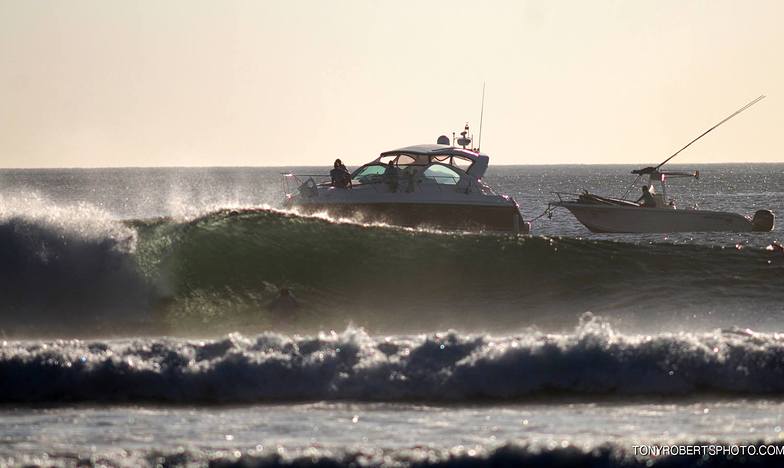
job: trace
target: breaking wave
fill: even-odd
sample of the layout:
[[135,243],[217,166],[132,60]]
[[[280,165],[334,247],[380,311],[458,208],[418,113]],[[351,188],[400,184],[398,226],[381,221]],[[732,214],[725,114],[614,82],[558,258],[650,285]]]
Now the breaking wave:
[[[258,314],[259,304],[271,300],[279,287],[291,287],[323,327],[343,326],[348,320],[380,330],[398,330],[401,325],[413,322],[428,329],[453,327],[467,328],[491,325],[497,329],[534,324],[545,326],[567,322],[588,309],[605,315],[620,310],[629,322],[636,315],[657,320],[676,311],[689,318],[689,311],[712,312],[730,308],[734,313],[750,309],[750,315],[781,311],[784,260],[764,250],[671,244],[638,245],[578,239],[439,233],[332,222],[267,210],[214,212],[183,224],[167,220],[134,224],[140,235],[139,254],[151,259],[160,284],[166,284],[173,297],[214,311],[246,309]],[[714,315],[707,322],[729,325],[736,316],[724,323]]]
[[412,332],[443,328],[498,330],[531,325],[552,328],[574,323],[575,317],[588,310],[621,318],[632,327],[637,322],[663,324],[699,321],[709,329],[741,323],[751,327],[779,327],[784,295],[784,257],[761,249],[662,244],[642,245],[568,238],[520,237],[486,234],[444,233],[352,224],[265,210],[217,211],[184,223],[167,220],[133,223],[140,236],[137,254],[148,271],[173,299],[175,313],[185,319],[213,317],[212,323],[235,320],[234,325],[240,327],[264,316],[263,306],[274,297],[280,287],[291,288],[304,307],[299,319],[305,331],[341,327],[351,322],[377,331]]
[[266,209],[220,210],[188,220],[164,219],[117,221],[90,207],[45,208],[0,212],[0,308],[0,330],[10,336],[22,336],[29,331],[67,336],[67,330],[84,334],[122,329],[131,323],[155,333],[223,333],[239,329],[251,334],[276,327],[274,318],[264,309],[283,286],[292,289],[302,308],[288,328],[308,332],[356,324],[374,331],[400,333],[446,328],[497,331],[534,325],[547,329],[557,329],[588,309],[632,327],[640,323],[714,328],[739,324],[764,329],[779,327],[784,296],[784,256],[758,248],[660,244],[636,244],[578,239],[421,231],[338,222]]
[[784,335],[755,333],[747,330],[727,330],[701,334],[626,335],[615,332],[607,323],[587,313],[573,334],[530,333],[501,337],[456,333],[386,337],[374,337],[358,329],[309,337],[268,333],[249,338],[235,333],[220,340],[148,339],[98,341],[4,342],[0,350],[0,403],[51,403],[74,402],[207,404],[338,400],[464,403],[482,401],[523,401],[565,397],[580,399],[646,397],[688,397],[714,395],[750,396],[779,395],[784,391]]
[[[57,453],[45,456],[29,455],[17,455],[13,457],[0,457],[0,462],[12,465],[16,462],[25,466],[135,466],[146,467],[169,466],[194,466],[263,468],[282,467],[438,467],[442,468],[509,467],[529,466],[544,467],[648,468],[653,467],[683,468],[690,467],[713,468],[733,466],[778,467],[781,462],[779,456],[766,456],[759,453],[781,453],[783,444],[756,441],[749,444],[755,455],[735,456],[728,453],[711,456],[693,455],[666,455],[654,458],[635,456],[631,448],[619,444],[607,443],[594,447],[524,444],[511,443],[490,449],[458,446],[450,449],[438,449],[419,446],[408,449],[344,449],[334,450],[314,447],[301,450],[247,450],[232,449],[208,451],[186,450],[168,452],[139,450],[116,450],[105,453]],[[708,442],[697,441],[690,443],[697,446],[711,445],[729,450],[735,444],[712,440]]]
[[68,333],[86,327],[95,331],[107,331],[129,324],[149,321],[147,314],[152,289],[140,274],[134,255],[137,238],[136,231],[121,223],[114,221],[105,213],[88,204],[58,207],[31,194],[20,198],[0,196],[0,334],[38,334],[52,328],[61,333]]

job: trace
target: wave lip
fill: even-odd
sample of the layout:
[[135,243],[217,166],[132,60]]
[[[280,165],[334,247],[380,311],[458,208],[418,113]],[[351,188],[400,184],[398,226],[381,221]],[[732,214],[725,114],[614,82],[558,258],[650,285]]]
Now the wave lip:
[[358,329],[312,337],[291,337],[270,333],[248,338],[234,333],[222,340],[204,341],[168,339],[146,339],[111,341],[4,342],[0,351],[0,403],[122,402],[149,402],[179,404],[341,400],[374,401],[413,401],[455,403],[482,401],[519,401],[566,397],[580,399],[646,397],[682,397],[704,395],[762,396],[784,392],[784,336],[731,330],[704,334],[666,334],[650,336],[629,336],[615,333],[610,327],[589,316],[572,335],[550,335],[535,332],[514,336],[463,335],[453,332],[425,336],[373,337]]

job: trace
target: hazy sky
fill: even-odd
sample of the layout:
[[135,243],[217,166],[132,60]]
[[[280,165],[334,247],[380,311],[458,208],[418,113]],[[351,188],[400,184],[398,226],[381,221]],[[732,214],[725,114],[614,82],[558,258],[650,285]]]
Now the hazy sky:
[[467,120],[478,132],[482,82],[488,83],[482,148],[496,164],[657,162],[760,93],[769,97],[716,131],[678,157],[676,162],[784,161],[784,1],[605,1],[315,1],[220,1],[0,0],[0,167],[280,165],[328,164],[338,155],[353,167],[388,149],[419,143],[434,143],[437,135],[460,130]]

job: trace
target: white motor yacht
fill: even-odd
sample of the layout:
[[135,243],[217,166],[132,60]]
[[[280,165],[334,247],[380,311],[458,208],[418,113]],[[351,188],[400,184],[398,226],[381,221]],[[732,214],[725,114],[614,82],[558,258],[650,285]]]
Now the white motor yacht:
[[350,182],[346,187],[337,186],[330,181],[319,182],[318,178],[329,178],[324,176],[284,174],[286,185],[286,206],[304,213],[324,212],[334,217],[346,217],[365,222],[379,222],[408,227],[428,227],[451,230],[528,232],[528,226],[523,220],[516,202],[509,196],[497,194],[481,180],[488,168],[489,156],[474,149],[465,148],[471,143],[467,127],[457,142],[459,146],[454,146],[447,136],[440,137],[437,144],[425,144],[405,147],[381,153],[379,157],[353,171]]

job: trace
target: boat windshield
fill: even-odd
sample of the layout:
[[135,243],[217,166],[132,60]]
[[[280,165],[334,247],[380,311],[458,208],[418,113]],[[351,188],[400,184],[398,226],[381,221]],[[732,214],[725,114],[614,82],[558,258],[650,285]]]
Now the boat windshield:
[[463,157],[455,155],[447,155],[443,156],[433,156],[432,159],[433,162],[438,162],[446,165],[450,165],[458,168],[464,171],[467,171],[473,163],[470,159]]
[[393,162],[398,166],[426,166],[432,163],[437,163],[448,166],[452,166],[465,172],[467,172],[473,163],[471,159],[457,155],[434,155],[410,154],[403,153],[383,156],[379,159],[379,163],[386,164]]
[[446,166],[439,164],[433,164],[426,169],[423,173],[424,177],[432,180],[438,184],[455,185],[459,182],[460,176],[456,171]]
[[407,166],[418,165],[423,166],[429,163],[428,157],[420,155],[398,154],[400,155],[394,155],[384,156],[380,158],[380,162],[386,164],[392,161],[394,161],[397,166]]
[[386,170],[386,166],[381,164],[372,164],[360,168],[354,173],[352,178],[362,184],[366,183],[370,183],[374,182],[377,176],[382,176]]
[[[405,165],[401,167],[402,174],[408,174],[408,176],[414,176],[419,173],[423,178],[442,185],[457,185],[461,179],[461,174],[454,168],[450,166],[438,163],[435,163],[423,168],[412,165]],[[352,177],[353,180],[360,184],[369,184],[381,182],[388,165],[374,163],[362,167],[356,170]]]

